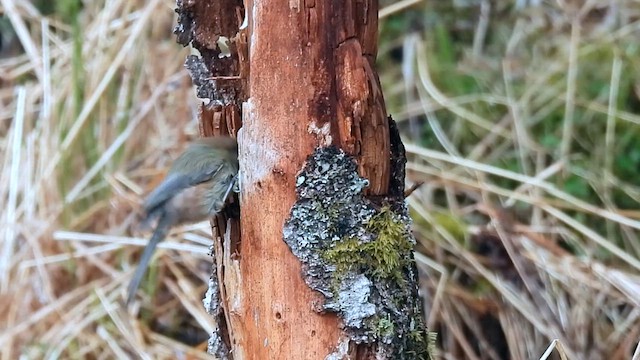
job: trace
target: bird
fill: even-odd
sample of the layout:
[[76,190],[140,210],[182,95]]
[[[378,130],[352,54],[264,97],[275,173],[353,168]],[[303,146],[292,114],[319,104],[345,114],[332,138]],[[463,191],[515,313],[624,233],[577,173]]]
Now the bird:
[[224,208],[226,200],[233,188],[237,188],[238,160],[238,146],[236,140],[230,137],[220,136],[198,139],[189,144],[186,149],[172,164],[168,173],[161,183],[149,194],[143,205],[144,215],[141,224],[146,225],[157,220],[157,225],[141,256],[139,263],[128,287],[126,305],[131,304],[157,246],[167,235],[171,228],[179,225],[203,221],[216,215]]

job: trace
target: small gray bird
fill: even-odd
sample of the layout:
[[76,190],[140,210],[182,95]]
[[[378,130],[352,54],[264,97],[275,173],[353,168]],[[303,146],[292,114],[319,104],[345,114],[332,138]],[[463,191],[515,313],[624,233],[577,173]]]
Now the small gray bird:
[[238,168],[237,142],[229,137],[213,137],[199,139],[190,144],[184,152],[174,161],[168,174],[161,184],[151,192],[144,204],[145,217],[141,223],[146,224],[157,219],[157,225],[149,242],[144,250],[139,263],[128,288],[127,304],[131,303],[154,252],[158,244],[164,239],[171,228],[181,224],[198,222],[210,218],[221,211],[229,194],[236,183]]

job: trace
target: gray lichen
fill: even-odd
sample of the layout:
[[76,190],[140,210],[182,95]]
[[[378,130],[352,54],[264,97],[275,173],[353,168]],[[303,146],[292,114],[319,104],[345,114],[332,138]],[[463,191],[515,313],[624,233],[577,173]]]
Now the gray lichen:
[[417,293],[417,274],[411,251],[415,242],[410,231],[410,221],[403,199],[391,204],[375,204],[361,194],[369,181],[358,175],[356,163],[344,152],[334,147],[318,148],[309,158],[295,181],[298,198],[284,227],[284,240],[302,263],[304,280],[313,289],[324,295],[325,302],[320,310],[339,313],[345,333],[352,342],[375,345],[377,359],[428,359],[427,344],[427,334],[423,321],[420,302]]
[[219,315],[221,310],[219,286],[216,269],[212,269],[212,274],[209,280],[208,289],[202,301],[205,309],[210,315],[217,316]]
[[239,85],[239,80],[231,79],[217,79],[208,69],[202,57],[195,55],[189,55],[185,62],[185,66],[191,76],[193,83],[196,87],[196,97],[203,99],[210,99],[209,105],[221,105],[236,104],[238,97],[238,93],[237,89]]
[[354,277],[345,278],[339,285],[336,298],[341,300],[337,302],[324,304],[324,310],[338,312],[342,312],[344,324],[348,327],[353,328],[360,328],[364,326],[364,320],[376,315],[376,308],[374,304],[370,302],[370,295],[372,283],[364,274],[359,274]]
[[[239,31],[236,16],[237,5],[232,2],[209,4],[192,0],[177,0],[175,11],[178,15],[178,20],[173,32],[176,36],[177,42],[184,46],[190,45],[200,53],[200,55],[189,55],[185,62],[185,66],[189,72],[196,89],[197,97],[201,99],[209,99],[208,106],[227,105],[236,105],[239,109],[244,99],[243,84],[239,75],[239,60],[234,35]],[[224,15],[228,13],[234,14],[233,19]],[[207,19],[203,23],[202,19]]]
[[349,359],[349,349],[350,339],[346,338],[341,338],[338,343],[334,352],[327,355],[324,360],[340,360]]
[[229,351],[221,335],[220,329],[216,328],[211,335],[208,341],[208,346],[207,353],[214,355],[217,359],[221,360],[225,360],[229,359]]
[[192,41],[193,37],[193,30],[195,26],[194,16],[191,9],[193,6],[193,0],[177,0],[176,3],[177,7],[176,7],[175,11],[178,15],[177,25],[174,28],[173,32],[176,36],[178,43],[184,46],[186,46]]
[[[223,317],[220,296],[219,282],[217,276],[217,272],[214,264],[208,284],[208,288],[202,301],[205,309],[216,321],[214,331],[210,335],[208,343],[208,353],[215,355],[217,359],[225,360],[229,358],[229,349],[222,336],[219,322]],[[213,250],[211,254],[213,256]]]

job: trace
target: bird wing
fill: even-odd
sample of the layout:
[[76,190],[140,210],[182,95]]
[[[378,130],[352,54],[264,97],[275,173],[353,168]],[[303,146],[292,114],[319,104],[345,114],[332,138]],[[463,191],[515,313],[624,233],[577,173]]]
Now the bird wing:
[[153,217],[154,213],[173,197],[182,191],[197,184],[208,181],[220,171],[223,166],[223,163],[216,168],[209,171],[188,174],[182,173],[170,173],[161,184],[150,193],[145,202],[144,207],[147,214],[147,218]]

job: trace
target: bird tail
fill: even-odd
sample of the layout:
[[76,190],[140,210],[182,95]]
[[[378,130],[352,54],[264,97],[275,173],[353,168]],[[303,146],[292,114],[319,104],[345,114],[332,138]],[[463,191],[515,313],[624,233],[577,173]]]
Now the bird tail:
[[171,227],[171,223],[168,218],[168,214],[162,214],[159,219],[157,226],[149,242],[146,246],[143,252],[138,265],[128,287],[127,296],[127,306],[131,303],[145,273],[153,255],[158,244],[163,241]]

